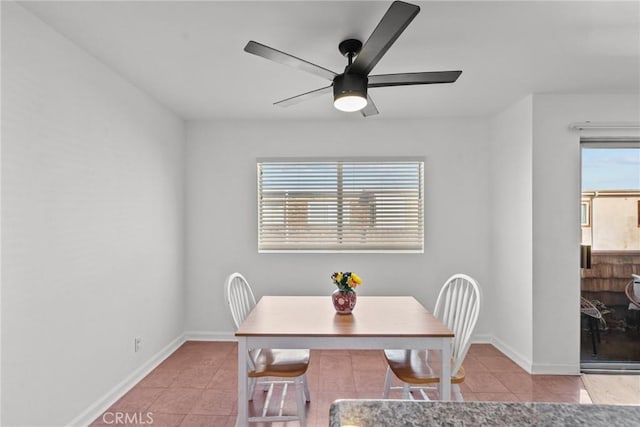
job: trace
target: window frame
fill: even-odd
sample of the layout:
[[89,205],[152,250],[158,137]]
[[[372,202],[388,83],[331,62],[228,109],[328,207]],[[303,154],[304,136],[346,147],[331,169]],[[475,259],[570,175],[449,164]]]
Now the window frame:
[[[256,233],[258,253],[397,253],[424,253],[425,241],[425,202],[424,193],[425,171],[425,158],[421,156],[374,156],[348,156],[343,157],[262,157],[256,158],[256,175],[257,227]],[[414,162],[419,164],[418,189],[418,204],[417,212],[419,216],[419,248],[395,248],[391,247],[383,248],[357,248],[341,249],[336,247],[314,248],[288,248],[266,249],[261,247],[261,215],[260,168],[262,163],[280,163],[278,162],[295,163],[356,163],[385,163]],[[340,222],[344,214],[342,207],[342,200],[343,194],[337,201],[338,208],[336,216]],[[375,210],[375,205],[368,204],[366,208]],[[336,235],[341,234],[336,231]]]

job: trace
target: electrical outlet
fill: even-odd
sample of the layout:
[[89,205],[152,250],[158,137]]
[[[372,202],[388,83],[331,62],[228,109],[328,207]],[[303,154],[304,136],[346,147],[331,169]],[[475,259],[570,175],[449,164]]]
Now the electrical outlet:
[[136,337],[135,339],[134,337],[134,352],[138,352],[141,348],[142,344],[142,340],[140,337]]

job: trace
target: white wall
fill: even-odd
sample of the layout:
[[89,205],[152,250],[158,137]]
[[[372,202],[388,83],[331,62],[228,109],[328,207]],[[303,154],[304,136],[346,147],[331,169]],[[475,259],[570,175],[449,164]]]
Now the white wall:
[[596,122],[637,122],[640,116],[640,98],[638,94],[628,95],[534,95],[533,100],[533,283],[533,345],[534,373],[559,372],[579,372],[579,314],[580,279],[579,260],[580,230],[581,171],[580,160],[579,134],[569,129],[569,123],[589,121]]
[[529,372],[533,362],[532,267],[532,96],[528,96],[492,118],[490,130],[490,171],[491,217],[491,239],[490,270],[492,287],[489,301],[494,342],[501,350]]
[[[569,124],[575,122],[614,122],[637,121],[640,116],[640,98],[636,95],[532,95],[514,104],[491,119],[490,134],[491,254],[490,261],[491,299],[490,334],[499,348],[526,369],[535,374],[577,374],[579,370],[580,342],[579,307],[580,285],[579,256],[580,234],[580,134],[569,129]],[[597,136],[616,136],[618,131],[598,131]]]
[[[183,244],[183,198],[184,122],[14,3],[2,1],[2,425],[66,425],[179,336],[184,331]],[[133,353],[134,336],[143,337],[143,349]]]
[[[187,313],[187,333],[229,337],[234,328],[223,297],[223,286],[226,276],[234,271],[241,271],[251,283],[258,297],[269,294],[329,295],[334,289],[329,277],[333,271],[356,271],[365,283],[358,289],[361,295],[397,294],[414,296],[428,308],[433,308],[438,290],[452,273],[465,272],[478,279],[483,288],[490,286],[489,276],[488,124],[484,119],[440,119],[429,121],[386,121],[376,117],[364,119],[358,115],[341,121],[279,122],[197,122],[188,124],[187,165]],[[360,155],[425,156],[425,254],[257,254],[256,157],[276,156],[355,156]],[[481,313],[477,331],[479,335],[489,333],[486,305]]]

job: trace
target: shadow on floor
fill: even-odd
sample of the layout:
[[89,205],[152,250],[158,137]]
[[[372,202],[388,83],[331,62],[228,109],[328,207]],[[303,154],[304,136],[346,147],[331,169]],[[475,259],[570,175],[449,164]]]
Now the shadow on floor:
[[596,350],[597,354],[594,353],[591,333],[587,325],[583,321],[581,335],[581,363],[606,363],[604,362],[640,363],[640,332],[635,324],[627,324],[623,326],[616,326],[610,327],[605,330],[600,330],[600,342],[596,344]]

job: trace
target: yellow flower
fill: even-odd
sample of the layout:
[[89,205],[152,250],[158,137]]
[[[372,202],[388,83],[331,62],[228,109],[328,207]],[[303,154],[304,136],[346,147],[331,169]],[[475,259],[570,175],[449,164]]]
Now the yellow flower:
[[350,272],[346,272],[344,273],[340,272],[336,272],[332,274],[331,278],[335,284],[341,291],[346,292],[353,292],[353,290],[362,283],[362,279],[354,273]]
[[355,288],[362,283],[362,282],[361,278],[356,275],[355,273],[351,273],[348,278],[347,281],[347,285],[351,288]]

